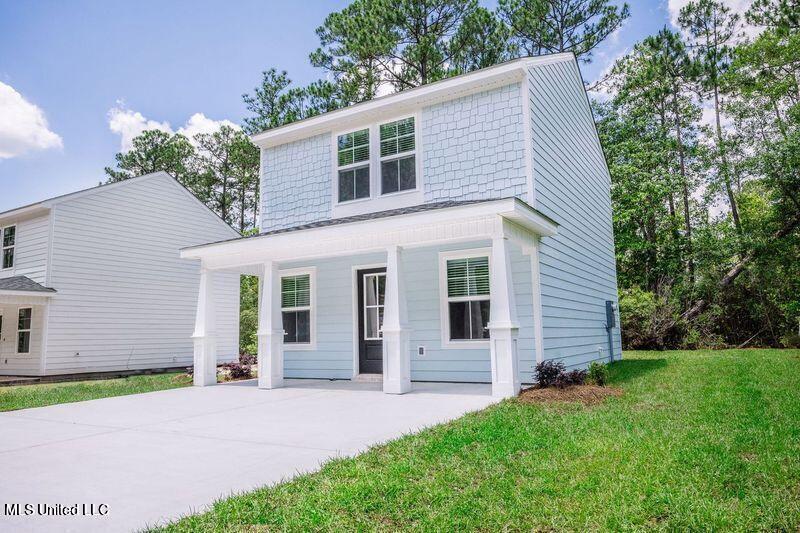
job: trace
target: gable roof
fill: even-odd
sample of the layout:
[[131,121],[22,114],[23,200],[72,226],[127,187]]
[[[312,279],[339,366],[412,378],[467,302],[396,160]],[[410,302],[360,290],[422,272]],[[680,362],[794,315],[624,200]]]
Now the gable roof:
[[32,292],[39,293],[53,293],[58,292],[54,289],[46,287],[25,276],[14,276],[12,277],[4,278],[0,279],[0,291]]
[[526,76],[527,68],[567,61],[576,61],[574,54],[570,52],[520,58],[417,87],[366,101],[264,131],[251,136],[251,141],[262,148],[278,145],[327,132],[333,129],[345,129],[350,126],[408,112],[423,106],[445,101],[521,81]]
[[53,197],[34,203],[2,212],[0,212],[0,219],[27,215],[44,214],[52,207],[62,202],[97,193],[104,192],[154,178],[165,178],[177,186],[194,201],[200,205],[234,233],[235,237],[241,234],[229,225],[182,184],[176,179],[164,171],[159,171],[154,173],[147,174],[112,183],[105,183],[89,188]]

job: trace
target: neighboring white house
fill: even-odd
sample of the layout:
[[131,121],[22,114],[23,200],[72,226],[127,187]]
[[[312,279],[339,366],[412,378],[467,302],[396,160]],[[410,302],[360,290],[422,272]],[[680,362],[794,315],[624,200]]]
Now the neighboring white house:
[[401,393],[411,390],[413,381],[490,382],[495,396],[515,395],[522,382],[531,382],[536,362],[555,358],[574,368],[622,354],[616,317],[617,293],[609,176],[578,66],[572,53],[520,59],[341,109],[254,135],[252,139],[261,149],[261,234],[183,249],[182,256],[203,262],[195,338],[195,384],[216,383],[214,368],[219,342],[213,327],[219,304],[212,291],[215,278],[228,272],[259,275],[262,285],[259,314],[259,385],[264,388],[281,387],[284,377],[354,379],[364,374],[382,374],[384,392]]
[[[0,213],[0,234],[2,238],[0,273],[0,375],[36,376],[75,373],[136,370],[186,366],[192,364],[192,333],[195,317],[199,278],[199,264],[179,259],[179,249],[211,240],[235,238],[240,236],[168,174],[161,172],[81,191]],[[216,279],[219,319],[216,330],[220,360],[230,360],[238,356],[239,276],[233,273]]]

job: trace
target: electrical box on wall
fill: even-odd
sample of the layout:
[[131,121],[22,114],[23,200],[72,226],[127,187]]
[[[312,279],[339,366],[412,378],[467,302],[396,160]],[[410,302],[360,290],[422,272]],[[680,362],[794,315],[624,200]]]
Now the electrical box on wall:
[[417,350],[418,352],[418,356],[420,357],[424,357],[426,351],[425,346],[418,346]]
[[616,327],[616,321],[615,312],[616,304],[612,301],[605,301],[606,313],[606,327],[610,329]]

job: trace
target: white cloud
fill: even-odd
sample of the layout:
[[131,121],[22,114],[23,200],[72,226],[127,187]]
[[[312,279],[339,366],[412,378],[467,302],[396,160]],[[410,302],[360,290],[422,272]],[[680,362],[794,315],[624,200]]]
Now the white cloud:
[[202,113],[194,113],[189,119],[183,127],[179,128],[177,132],[193,140],[195,135],[212,133],[218,130],[223,126],[228,126],[234,129],[241,129],[237,124],[225,119],[216,121],[207,117]]
[[60,136],[50,130],[43,111],[36,105],[28,101],[12,87],[0,81],[0,159],[12,158],[33,151],[64,147]]
[[[740,18],[741,29],[747,37],[756,37],[762,29],[748,24],[744,19],[744,15],[754,0],[724,0],[724,4],[730,9],[732,13],[738,14]],[[689,4],[693,0],[667,0],[667,6],[671,24],[678,29],[678,20],[680,9]]]
[[108,111],[108,121],[110,130],[120,136],[120,151],[124,152],[130,150],[134,138],[146,130],[156,129],[170,133],[179,133],[186,136],[194,145],[194,136],[203,133],[212,133],[219,130],[224,124],[235,129],[240,129],[238,125],[225,119],[219,121],[208,118],[202,113],[196,113],[191,116],[186,123],[175,131],[167,121],[161,122],[147,118],[139,112],[127,108],[121,100],[117,105]]
[[124,102],[119,101],[117,106],[108,111],[108,116],[109,128],[114,133],[120,135],[120,151],[125,152],[129,150],[132,146],[133,139],[146,130],[158,129],[170,133],[174,133],[168,122],[159,122],[147,119],[140,113],[126,108]]

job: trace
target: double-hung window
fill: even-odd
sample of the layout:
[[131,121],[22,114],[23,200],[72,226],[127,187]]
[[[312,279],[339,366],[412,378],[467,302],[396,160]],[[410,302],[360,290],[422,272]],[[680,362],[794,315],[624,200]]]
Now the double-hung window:
[[415,123],[414,116],[379,125],[380,151],[381,194],[388,194],[408,190],[416,189],[416,150]]
[[26,354],[30,352],[31,329],[32,317],[32,308],[20,308],[18,318],[17,350],[17,353],[22,354]]
[[285,344],[311,344],[311,313],[312,309],[311,290],[311,274],[301,274],[297,275],[285,276],[281,278],[281,296],[282,318]]
[[485,256],[479,256],[445,258],[444,270],[446,277],[446,340],[459,342],[484,340],[489,338],[489,332],[487,328],[490,312],[490,294],[489,257]]
[[2,229],[2,235],[0,242],[2,250],[1,267],[3,269],[8,269],[13,267],[14,263],[14,256],[16,236],[16,226],[9,226]]
[[369,128],[359,130],[337,136],[338,193],[338,201],[343,202],[370,197],[370,141]]

